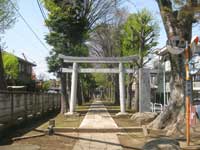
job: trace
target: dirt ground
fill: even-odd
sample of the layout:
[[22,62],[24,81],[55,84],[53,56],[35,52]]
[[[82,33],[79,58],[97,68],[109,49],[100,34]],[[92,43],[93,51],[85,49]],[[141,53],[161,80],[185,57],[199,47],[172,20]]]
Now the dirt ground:
[[[12,146],[17,147],[15,146],[20,146],[22,147],[28,145],[38,146],[41,150],[71,150],[78,139],[78,133],[72,133],[58,134],[50,136],[45,135],[45,136],[36,137],[32,138],[14,141],[12,141],[12,138],[17,137],[32,136],[42,134],[34,129],[39,127],[42,129],[46,129],[48,126],[48,120],[46,121],[41,123],[26,126],[26,128],[16,130],[8,139],[7,141],[3,142],[0,141],[0,150],[6,145]],[[166,137],[157,133],[152,133],[147,137],[146,138],[142,132],[138,132],[136,133],[118,133],[118,137],[121,144],[124,150],[141,150],[145,143],[146,143],[152,140],[163,138],[169,138],[171,137]],[[58,127],[78,127],[87,112],[89,105],[85,105],[87,106],[82,106],[77,109],[80,114],[80,115],[76,116],[73,118],[67,118],[63,115],[58,114],[57,116],[50,117],[50,119],[54,118],[56,123],[57,128]],[[126,116],[120,117],[115,116],[116,113],[119,112],[119,108],[120,107],[116,106],[107,105],[107,106],[112,117],[116,123],[119,127],[128,127],[139,126],[139,124],[130,119],[130,116]],[[177,140],[182,148],[182,149],[186,150],[199,149],[200,150],[200,126],[196,127],[195,126],[195,131],[193,132],[191,140],[191,147],[187,147],[186,144],[186,140],[184,137],[182,138],[177,139]],[[5,150],[13,150],[9,148]],[[23,149],[21,150],[25,150],[27,149]]]
[[[71,150],[73,147],[77,139],[72,138],[71,135],[67,136],[62,136],[54,135],[52,136],[45,136],[33,138],[20,140],[14,142],[10,145],[20,145],[22,146],[27,144],[36,145],[40,147],[40,150]],[[1,150],[1,146],[0,149]]]

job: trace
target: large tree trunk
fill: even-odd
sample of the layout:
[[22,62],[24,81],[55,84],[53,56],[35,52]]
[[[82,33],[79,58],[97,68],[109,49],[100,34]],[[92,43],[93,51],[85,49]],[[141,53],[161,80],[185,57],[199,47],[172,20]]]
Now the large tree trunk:
[[132,105],[132,100],[133,96],[132,87],[133,82],[132,79],[132,74],[129,74],[129,81],[128,79],[129,82],[127,88],[127,108],[130,109],[131,109]]
[[151,122],[149,126],[155,128],[161,129],[168,128],[174,125],[180,119],[179,116],[183,113],[182,109],[184,105],[184,101],[183,84],[183,80],[181,78],[177,77],[174,81],[173,79],[170,81],[173,86],[173,88],[171,90],[171,95],[168,107],[166,107],[166,108],[152,123]]
[[83,99],[83,95],[82,91],[83,93],[81,86],[81,80],[79,75],[78,79],[77,92],[77,99],[78,103],[77,101],[78,105],[82,105]]
[[66,81],[67,78],[65,73],[61,74],[61,112],[63,115],[66,111],[67,113],[67,109],[69,108],[68,98],[67,89],[67,79]]
[[114,74],[114,104],[116,105],[120,105],[120,101],[119,96],[120,98],[119,91],[119,77],[117,73],[115,76]]
[[135,80],[136,84],[135,85],[135,95],[134,108],[133,110],[136,112],[139,112],[139,80],[138,75]]
[[2,55],[1,46],[0,48],[0,90],[7,90],[7,84],[6,86],[5,75],[4,77],[5,73],[4,75],[4,69]]
[[[172,68],[171,72],[170,93],[171,93],[170,98],[170,102],[168,106],[149,126],[152,127],[161,129],[165,128],[169,128],[173,127],[172,131],[176,131],[181,128],[183,128],[184,127],[179,125],[184,124],[184,110],[184,97],[185,72],[184,67],[184,54],[176,55],[177,56],[170,54],[171,70]],[[170,0],[157,0],[161,13],[169,41],[170,39],[171,41],[174,36],[178,36],[181,40],[188,41],[190,41],[191,37],[192,27],[193,18],[193,14],[189,13],[184,13],[184,8],[181,9],[175,13],[172,9],[172,4]]]

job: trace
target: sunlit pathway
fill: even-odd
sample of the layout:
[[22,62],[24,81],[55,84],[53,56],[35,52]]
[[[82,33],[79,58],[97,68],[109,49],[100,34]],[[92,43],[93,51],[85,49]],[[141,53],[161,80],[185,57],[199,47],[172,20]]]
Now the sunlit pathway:
[[[73,149],[74,150],[121,150],[122,148],[119,141],[117,136],[116,133],[80,133],[79,138],[80,138],[75,145]],[[88,112],[85,117],[80,126],[80,128],[98,128],[102,129],[111,128],[117,128],[117,126],[116,124],[101,101],[95,101],[91,106]]]

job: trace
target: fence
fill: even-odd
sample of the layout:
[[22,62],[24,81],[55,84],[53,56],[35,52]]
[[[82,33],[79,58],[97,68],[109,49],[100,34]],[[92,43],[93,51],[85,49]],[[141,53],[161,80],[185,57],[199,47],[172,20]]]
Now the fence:
[[[151,103],[151,108],[152,112],[162,112],[163,110],[163,105],[159,103]],[[166,108],[166,105],[165,106]]]
[[40,115],[43,115],[51,111],[55,111],[60,109],[60,101],[61,97],[60,94],[40,93],[20,92],[0,91],[0,127],[3,126],[7,126],[12,124],[20,120],[25,120],[29,118],[36,117]]

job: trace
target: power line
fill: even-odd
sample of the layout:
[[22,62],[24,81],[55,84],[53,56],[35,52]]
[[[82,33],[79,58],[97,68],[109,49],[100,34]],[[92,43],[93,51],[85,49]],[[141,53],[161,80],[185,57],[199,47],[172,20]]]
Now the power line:
[[46,15],[42,7],[40,2],[38,1],[40,0],[37,0],[37,3],[43,18],[45,21],[47,19]]
[[25,24],[26,24],[29,29],[34,35],[37,40],[41,43],[41,46],[42,44],[44,48],[49,51],[49,49],[47,47],[42,41],[36,33],[29,24],[23,16],[15,6],[15,4],[10,0],[9,1],[12,5],[13,7],[17,12],[22,19]]
[[[39,0],[37,0],[37,3],[40,11],[45,22],[47,19],[47,17],[42,6],[41,7],[41,2],[40,4]],[[48,30],[50,31],[49,27],[47,25]]]

